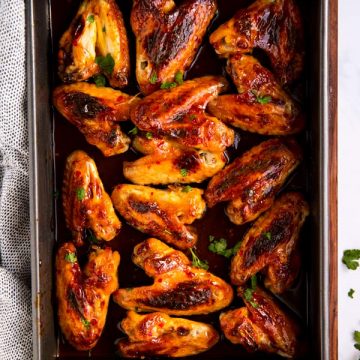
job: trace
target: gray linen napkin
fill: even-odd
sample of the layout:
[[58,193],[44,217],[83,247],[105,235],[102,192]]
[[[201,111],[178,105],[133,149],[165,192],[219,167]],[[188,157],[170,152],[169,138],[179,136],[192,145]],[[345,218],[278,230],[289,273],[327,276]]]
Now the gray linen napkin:
[[29,192],[28,165],[28,138],[26,111],[26,82],[25,59],[25,7],[24,0],[0,0],[0,356],[0,360],[32,359],[32,354],[30,272]]

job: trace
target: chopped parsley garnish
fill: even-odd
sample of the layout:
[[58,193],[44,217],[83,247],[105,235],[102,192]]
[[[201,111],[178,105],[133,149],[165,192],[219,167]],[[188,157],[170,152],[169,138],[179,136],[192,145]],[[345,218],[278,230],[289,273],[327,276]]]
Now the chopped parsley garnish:
[[191,192],[193,188],[189,185],[185,186],[182,190],[182,192],[187,193]]
[[251,289],[254,290],[256,289],[257,285],[257,276],[255,275],[254,274],[251,278]]
[[70,263],[75,263],[77,259],[76,254],[74,253],[67,253],[65,256],[65,260]]
[[268,240],[271,240],[271,233],[269,232],[265,232],[261,235],[265,236]]
[[272,99],[272,97],[270,96],[260,96],[258,92],[255,90],[253,90],[251,91],[256,98],[256,101],[261,104],[263,104],[261,105],[268,104]]
[[356,343],[354,346],[356,349],[360,351],[360,331],[355,331],[354,334],[354,339]]
[[138,129],[136,126],[128,132],[128,134],[135,135],[139,134],[138,133]]
[[148,140],[149,138],[149,140],[153,138],[153,134],[151,132],[147,132],[145,135]]
[[256,307],[257,309],[258,305],[253,299],[253,293],[256,289],[257,285],[257,279],[256,275],[253,275],[251,278],[251,287],[246,289],[244,292],[244,296],[245,300],[249,302],[255,309]]
[[113,71],[115,64],[115,62],[111,54],[107,54],[105,57],[101,56],[97,56],[95,59],[96,64],[98,64],[103,72],[108,75],[111,75]]
[[178,85],[182,85],[184,82],[183,77],[183,73],[181,71],[177,71],[177,73],[175,75],[175,81]]
[[175,82],[165,82],[163,83],[162,83],[160,88],[163,89],[169,89],[173,88],[177,86],[177,83]]
[[154,71],[150,77],[149,81],[151,84],[155,84],[157,81],[158,80],[157,75]]
[[208,247],[208,250],[216,254],[221,255],[227,258],[229,258],[237,253],[241,243],[239,242],[232,248],[227,248],[227,240],[223,238],[216,240],[215,237],[210,235],[209,238],[210,243]]
[[78,200],[81,201],[85,198],[85,189],[83,188],[77,188],[76,191],[76,195]]
[[343,254],[342,262],[351,270],[356,270],[359,266],[360,254],[360,250],[358,249],[354,249],[350,250],[345,250]]
[[199,259],[199,258],[196,254],[192,248],[189,249],[192,257],[192,265],[199,268],[206,270],[208,270],[209,266],[207,261],[203,261]]
[[94,15],[90,15],[87,17],[87,21],[90,23],[94,23],[95,20]]
[[89,329],[90,327],[90,323],[87,319],[83,318],[81,318],[81,321],[83,325],[84,325],[86,329]]
[[353,295],[355,292],[355,290],[354,289],[350,289],[348,292],[348,296],[353,299]]
[[100,240],[98,240],[91,229],[85,229],[86,239],[89,243],[97,245],[100,244]]
[[97,87],[104,87],[106,84],[106,78],[102,75],[100,74],[93,77],[95,83]]
[[188,174],[188,170],[183,168],[180,170],[180,172],[181,176],[186,177]]

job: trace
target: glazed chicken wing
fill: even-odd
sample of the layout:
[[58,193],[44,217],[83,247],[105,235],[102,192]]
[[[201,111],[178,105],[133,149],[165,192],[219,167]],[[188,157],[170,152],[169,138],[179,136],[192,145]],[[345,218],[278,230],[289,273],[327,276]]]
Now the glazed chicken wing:
[[124,184],[116,186],[111,197],[115,207],[130,225],[141,231],[157,237],[182,249],[193,247],[197,240],[197,234],[194,229],[186,225],[190,224],[203,216],[206,208],[205,202],[202,198],[203,190],[192,188],[173,187],[166,190],[160,190],[145,186]]
[[137,136],[133,144],[136,149],[147,155],[133,162],[123,162],[123,168],[124,176],[133,183],[143,185],[155,185],[199,183],[214,175],[224,167],[227,161],[225,154],[222,152],[212,152],[181,146],[172,141],[168,141],[160,137],[150,136]]
[[62,196],[63,206],[67,227],[72,231],[74,243],[78,246],[83,244],[86,229],[90,229],[96,238],[101,240],[110,241],[117,235],[121,228],[121,224],[115,213],[111,200],[104,188],[98,173],[95,162],[84,151],[74,151],[67,159],[63,183]]
[[212,326],[202,323],[180,318],[172,318],[165,314],[158,312],[144,315],[140,315],[132,311],[129,311],[126,318],[121,323],[121,327],[128,337],[127,339],[121,339],[117,345],[119,352],[122,357],[131,358],[139,358],[151,356],[182,357],[198,354],[208,350],[218,342],[219,336],[217,332]]
[[161,83],[174,83],[177,73],[181,75],[190,67],[205,34],[208,26],[217,9],[215,0],[186,0],[178,7],[173,0],[134,0],[131,16],[131,25],[136,37],[136,76],[142,92],[147,94],[160,88]]
[[215,116],[221,120],[233,126],[238,127],[245,131],[253,132],[266,135],[287,135],[297,133],[303,129],[304,125],[304,117],[299,107],[281,87],[277,82],[271,72],[265,68],[253,57],[249,55],[236,54],[229,57],[227,70],[237,87],[239,94],[235,95],[223,95],[212,100],[209,104],[208,109]]
[[210,37],[210,41],[218,55],[224,57],[228,57],[236,53],[251,53],[254,48],[259,48],[267,54],[270,60],[273,70],[281,84],[290,83],[298,78],[303,69],[304,59],[303,28],[299,10],[293,0],[257,0],[247,8],[241,9],[237,12],[233,18],[219,27]]
[[88,0],[82,2],[77,14],[69,28],[63,35],[60,41],[58,57],[59,66],[58,71],[60,77],[63,82],[70,82],[83,81],[101,72],[106,75],[112,87],[122,87],[127,85],[130,67],[130,62],[127,36],[121,12],[116,4],[115,0]]
[[247,306],[220,314],[220,322],[221,328],[226,338],[234,344],[241,344],[248,352],[261,351],[274,353],[287,358],[293,358],[298,351],[299,347],[298,337],[299,333],[299,328],[293,319],[282,311],[278,304],[266,293],[258,287],[258,288],[251,293],[251,299],[248,299],[247,288],[239,288],[238,292]]
[[130,108],[140,100],[136,97],[130,96],[119,91],[103,87],[99,88],[92,84],[84,83],[75,83],[75,84],[59,86],[53,91],[53,103],[56,108],[69,122],[77,127],[82,133],[90,144],[97,146],[105,156],[110,156],[122,153],[128,150],[130,142],[130,138],[122,132],[118,122],[130,119]]
[[300,263],[297,257],[297,244],[300,230],[305,220],[309,213],[309,209],[308,205],[301,194],[297,193],[286,193],[276,200],[271,208],[260,217],[246,234],[241,242],[241,246],[232,260],[231,267],[231,279],[233,284],[238,285],[243,285],[249,279],[258,272],[263,270],[265,273],[265,286],[270,289],[273,293],[282,293],[290,286],[298,274]]
[[56,256],[56,292],[58,307],[58,317],[61,330],[68,342],[78,350],[90,350],[95,346],[100,337],[105,324],[110,295],[118,288],[117,270],[120,260],[120,256],[118,252],[114,252],[109,248],[101,249],[97,247],[93,248],[89,256],[88,261],[82,272],[77,259],[75,246],[71,243],[64,243],[59,249]]
[[205,195],[208,206],[212,207],[219,202],[230,201],[226,209],[227,216],[235,224],[239,225],[254,220],[263,212],[270,208],[274,200],[274,197],[290,174],[298,165],[301,159],[301,153],[300,149],[294,140],[270,139],[272,140],[265,141],[254,147],[236,159],[213,177],[209,183]]
[[128,289],[119,289],[113,296],[114,301],[126,309],[143,312],[160,311],[170,315],[185,316],[205,314],[217,311],[227,306],[231,303],[233,296],[233,291],[230,285],[205,270],[194,267],[186,256],[180,251],[171,248],[157,239],[149,239],[135,246],[133,257],[134,263],[143,269],[147,275],[154,278],[154,284],[152,285]]
[[234,131],[230,129],[219,120],[206,114],[205,109],[208,102],[213,99],[221,92],[227,89],[227,82],[223,77],[208,76],[187,81],[181,85],[168,90],[160,90],[146,97],[133,107],[131,113],[131,119],[140,130],[148,132],[152,134],[163,136],[175,141],[181,145],[207,151],[218,152],[222,152],[234,142]]

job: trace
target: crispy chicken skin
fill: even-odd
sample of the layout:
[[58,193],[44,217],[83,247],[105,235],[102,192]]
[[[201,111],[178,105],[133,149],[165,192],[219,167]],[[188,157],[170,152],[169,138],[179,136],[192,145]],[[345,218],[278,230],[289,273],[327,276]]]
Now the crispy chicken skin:
[[225,154],[222,152],[211,152],[182,146],[172,141],[168,141],[160,137],[153,137],[149,139],[144,136],[137,136],[134,140],[133,145],[136,149],[146,155],[133,162],[123,162],[123,170],[125,178],[136,184],[143,185],[158,185],[175,184],[200,183],[216,174],[224,167],[227,161]]
[[234,344],[241,344],[248,352],[261,351],[274,353],[287,358],[293,358],[298,351],[299,347],[298,339],[299,329],[295,321],[282,311],[278,304],[264,291],[259,288],[252,292],[252,298],[249,302],[244,295],[246,288],[240,287],[237,294],[241,296],[246,306],[241,308],[220,314],[220,322],[221,328],[226,338]]
[[84,242],[85,230],[90,229],[96,238],[107,241],[112,240],[119,232],[121,227],[121,223],[116,215],[110,198],[104,188],[98,173],[95,162],[83,151],[78,150],[74,152],[67,158],[63,182],[62,195],[63,208],[67,227],[72,231],[73,236],[73,240],[77,246],[81,246]]
[[136,37],[136,76],[142,92],[148,94],[160,88],[161,83],[174,82],[175,76],[178,72],[184,73],[190,66],[193,61],[211,20],[214,16],[217,9],[215,0],[186,0],[178,6],[171,0],[134,0],[131,16],[131,25]]
[[222,25],[214,32],[210,35],[210,41],[218,55],[224,57],[228,57],[236,53],[251,53],[254,48],[260,48],[267,54],[270,60],[273,70],[281,84],[290,83],[299,78],[303,68],[304,58],[303,28],[299,10],[293,0],[257,0],[247,8],[241,9],[236,13],[234,17]]
[[238,90],[239,94],[235,95],[225,95],[215,98],[209,103],[208,110],[215,116],[221,120],[233,126],[238,127],[245,131],[253,132],[265,135],[287,135],[300,132],[304,126],[304,116],[301,112],[299,105],[282,89],[280,85],[275,79],[272,73],[260,64],[259,61],[250,55],[235,54],[229,57],[228,61],[227,70],[234,82]]
[[233,291],[230,285],[209,272],[199,268],[192,266],[190,260],[180,251],[171,248],[159,240],[152,238],[139,244],[134,248],[133,257],[133,262],[144,270],[147,275],[154,278],[154,284],[152,285],[128,289],[119,289],[113,296],[114,301],[124,308],[130,310],[136,310],[142,312],[160,311],[170,315],[185,316],[205,314],[217,311],[229,305],[233,298]]
[[219,336],[216,330],[210,325],[203,323],[180,318],[172,318],[165,314],[160,312],[142,315],[129,311],[126,318],[121,323],[122,330],[128,335],[128,339],[121,339],[117,345],[119,352],[122,357],[131,358],[140,358],[146,356],[184,357],[186,356],[195,355],[208,350],[218,342]]
[[265,286],[270,289],[273,293],[282,293],[290,287],[298,274],[300,263],[297,254],[297,246],[300,230],[305,220],[309,213],[309,207],[301,194],[297,193],[286,193],[278,198],[274,203],[272,207],[260,217],[246,234],[242,240],[240,248],[232,260],[231,267],[231,280],[234,285],[241,285],[245,284],[247,280],[260,271],[265,272]]
[[[70,82],[83,81],[101,72],[106,75],[112,87],[122,87],[127,85],[130,68],[130,62],[127,36],[121,12],[114,0],[84,0],[80,7],[76,16],[69,27],[60,40],[58,56],[58,72],[62,81],[67,83]],[[111,57],[113,62],[113,66],[99,66],[96,56],[101,57]]]
[[174,245],[179,248],[183,249],[193,247],[197,240],[197,234],[194,229],[186,225],[191,224],[197,219],[201,218],[204,214],[206,207],[205,201],[202,198],[203,190],[193,188],[188,193],[183,187],[174,187],[164,190],[160,190],[145,186],[124,184],[116,186],[111,196],[114,206],[121,215],[129,224],[141,231],[157,237],[164,241]]
[[206,114],[205,109],[208,102],[219,94],[227,89],[228,85],[225,79],[221,77],[209,76],[186,81],[181,85],[168,90],[161,90],[157,91],[143,99],[132,108],[131,115],[131,119],[139,129],[174,140],[181,145],[214,152],[222,152],[234,142],[234,131],[230,129],[219,120]]
[[74,83],[76,84],[63,85],[56,88],[53,93],[53,103],[56,108],[68,121],[79,129],[89,143],[99,148],[105,156],[110,156],[122,153],[128,150],[130,142],[130,138],[122,132],[120,126],[116,122],[128,120],[130,117],[130,110],[140,99],[112,89],[103,87],[99,88],[92,84],[84,83]]
[[276,194],[289,176],[298,165],[301,159],[301,151],[296,142],[292,139],[273,139],[265,141],[254,147],[236,159],[213,177],[209,183],[205,195],[207,206],[212,207],[219,202],[230,201],[226,209],[227,216],[235,224],[239,225],[254,220],[262,213],[271,207]]
[[120,261],[120,257],[119,253],[108,248],[102,249],[98,247],[94,247],[90,253],[87,264],[82,271],[76,257],[76,248],[72,243],[68,242],[61,245],[56,256],[56,292],[58,307],[58,317],[61,330],[68,342],[78,350],[90,350],[95,346],[100,337],[105,324],[110,295],[118,288],[117,269]]

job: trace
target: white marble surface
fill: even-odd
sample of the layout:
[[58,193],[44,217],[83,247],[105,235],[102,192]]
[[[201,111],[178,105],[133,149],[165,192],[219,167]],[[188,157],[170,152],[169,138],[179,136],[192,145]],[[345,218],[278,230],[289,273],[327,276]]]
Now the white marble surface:
[[[360,21],[360,0],[339,0],[339,116],[338,120],[339,130],[339,225],[339,286],[338,290],[339,306],[339,360],[359,360],[360,352],[354,348],[353,331],[360,330],[360,269],[353,271],[348,270],[341,262],[343,250],[353,248],[360,248],[360,122],[360,43],[359,39]],[[355,290],[354,299],[349,298],[347,294],[350,287]]]

